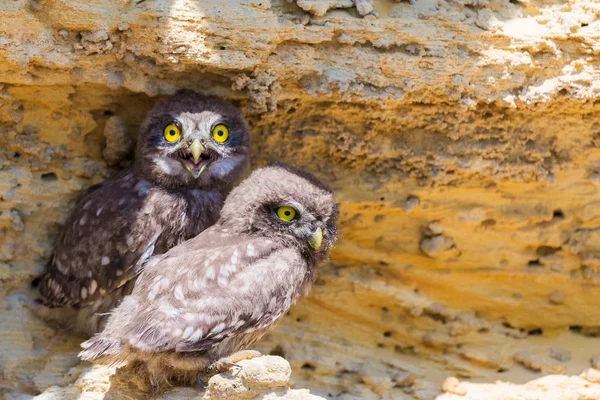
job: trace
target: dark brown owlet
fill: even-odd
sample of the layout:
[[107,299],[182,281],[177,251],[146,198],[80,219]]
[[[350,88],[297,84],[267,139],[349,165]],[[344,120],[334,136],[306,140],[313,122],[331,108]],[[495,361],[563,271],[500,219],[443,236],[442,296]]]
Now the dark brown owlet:
[[337,236],[336,221],[338,211],[333,194],[329,188],[312,175],[283,164],[271,164],[256,171],[231,192],[226,200],[219,221],[196,237],[175,247],[163,255],[153,257],[147,261],[132,293],[112,313],[103,331],[82,344],[83,350],[79,355],[82,359],[114,364],[135,362],[144,366],[153,385],[160,379],[178,378],[190,380],[203,373],[218,370],[245,356],[243,351],[267,333],[298,299],[306,294],[314,279],[316,266],[325,259]]
[[132,289],[140,267],[149,256],[163,253],[180,243],[197,235],[218,220],[225,197],[246,172],[249,164],[249,138],[247,125],[239,109],[217,99],[203,96],[191,91],[179,91],[171,98],[159,101],[145,118],[139,132],[134,164],[107,180],[90,188],[80,199],[68,219],[59,237],[53,254],[43,273],[35,282],[39,288],[41,305],[34,306],[36,312],[47,318],[68,323],[70,328],[92,334],[100,330],[107,318],[106,313],[116,306]]

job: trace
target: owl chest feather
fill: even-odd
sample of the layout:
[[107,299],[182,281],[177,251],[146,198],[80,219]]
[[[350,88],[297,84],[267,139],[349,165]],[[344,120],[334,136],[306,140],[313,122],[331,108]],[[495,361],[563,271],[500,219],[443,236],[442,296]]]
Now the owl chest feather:
[[156,243],[155,254],[164,253],[174,246],[201,233],[206,228],[214,224],[218,219],[223,200],[223,196],[216,192],[203,191],[198,189],[181,191],[166,190],[162,188],[156,188],[149,191],[144,212],[147,217],[156,219],[157,230],[161,231]]

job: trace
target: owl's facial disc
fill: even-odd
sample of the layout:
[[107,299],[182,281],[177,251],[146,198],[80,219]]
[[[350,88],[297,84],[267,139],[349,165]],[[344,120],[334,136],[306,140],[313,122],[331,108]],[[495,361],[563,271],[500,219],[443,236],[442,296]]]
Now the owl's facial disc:
[[213,150],[204,146],[199,139],[195,139],[187,148],[181,148],[178,152],[179,159],[183,167],[196,179],[207,169],[212,162],[218,159],[218,154]]

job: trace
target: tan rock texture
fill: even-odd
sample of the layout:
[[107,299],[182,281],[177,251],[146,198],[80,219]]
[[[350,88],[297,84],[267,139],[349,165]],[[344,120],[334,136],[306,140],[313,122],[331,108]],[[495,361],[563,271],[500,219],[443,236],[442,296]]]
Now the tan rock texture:
[[[22,305],[33,295],[28,282],[43,269],[60,226],[80,190],[112,174],[132,157],[129,150],[140,122],[157,98],[184,87],[220,96],[242,106],[251,124],[254,165],[277,159],[315,172],[335,188],[341,204],[341,239],[309,298],[297,305],[258,349],[290,360],[293,372],[290,383],[327,398],[430,399],[442,393],[444,379],[455,375],[468,394],[481,388],[467,382],[525,382],[549,374],[576,375],[598,361],[600,324],[600,3],[594,0],[431,0],[402,1],[168,0],[13,0],[0,2],[0,386],[8,399],[30,396],[86,379],[75,353],[81,338],[63,335],[35,319]],[[549,377],[573,386],[581,387],[583,379]],[[484,386],[487,392],[505,386]]]
[[455,378],[449,378],[445,381],[444,388],[445,394],[438,397],[437,400],[478,400],[482,399],[491,400],[526,399],[531,400],[600,399],[600,371],[589,369],[578,376],[550,375],[519,385],[503,382],[497,382],[493,384],[483,384],[460,382]]
[[64,387],[52,386],[39,395],[34,397],[35,400],[44,400],[111,399],[135,399],[152,397],[158,400],[173,400],[184,399],[207,400],[243,399],[252,400],[273,400],[278,399],[301,400],[326,400],[321,397],[313,395],[306,389],[290,389],[288,385],[291,373],[291,368],[289,363],[281,357],[273,356],[265,356],[250,360],[244,360],[239,363],[239,367],[229,372],[213,376],[208,382],[207,389],[174,387],[169,386],[159,387],[158,391],[148,390],[148,385],[126,369],[119,369],[103,366],[94,366],[90,368],[77,368],[79,377],[74,383]]

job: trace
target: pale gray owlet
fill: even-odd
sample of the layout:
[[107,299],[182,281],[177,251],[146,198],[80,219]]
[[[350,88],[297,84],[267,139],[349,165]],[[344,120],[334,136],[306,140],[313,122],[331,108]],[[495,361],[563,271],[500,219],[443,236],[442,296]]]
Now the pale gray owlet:
[[317,265],[325,259],[337,236],[336,221],[338,211],[333,194],[327,186],[310,174],[279,163],[258,169],[231,192],[226,200],[219,221],[196,237],[173,248],[165,254],[149,258],[131,293],[112,313],[103,331],[82,344],[83,350],[79,355],[82,359],[114,364],[126,362],[140,364],[154,384],[163,379],[177,378],[191,381],[200,373],[219,370],[244,357],[243,351],[267,333],[295,302],[307,292],[314,279]]
[[171,98],[159,101],[147,115],[140,128],[134,164],[107,180],[90,188],[80,199],[68,218],[57,241],[55,250],[44,272],[35,282],[39,287],[41,305],[34,307],[36,312],[46,318],[68,323],[70,328],[92,334],[100,330],[107,318],[106,313],[116,306],[131,291],[138,272],[137,267],[150,256],[163,253],[179,243],[195,236],[217,221],[226,195],[246,172],[249,164],[249,138],[247,125],[239,109],[217,99],[203,96],[191,91],[179,91]]

